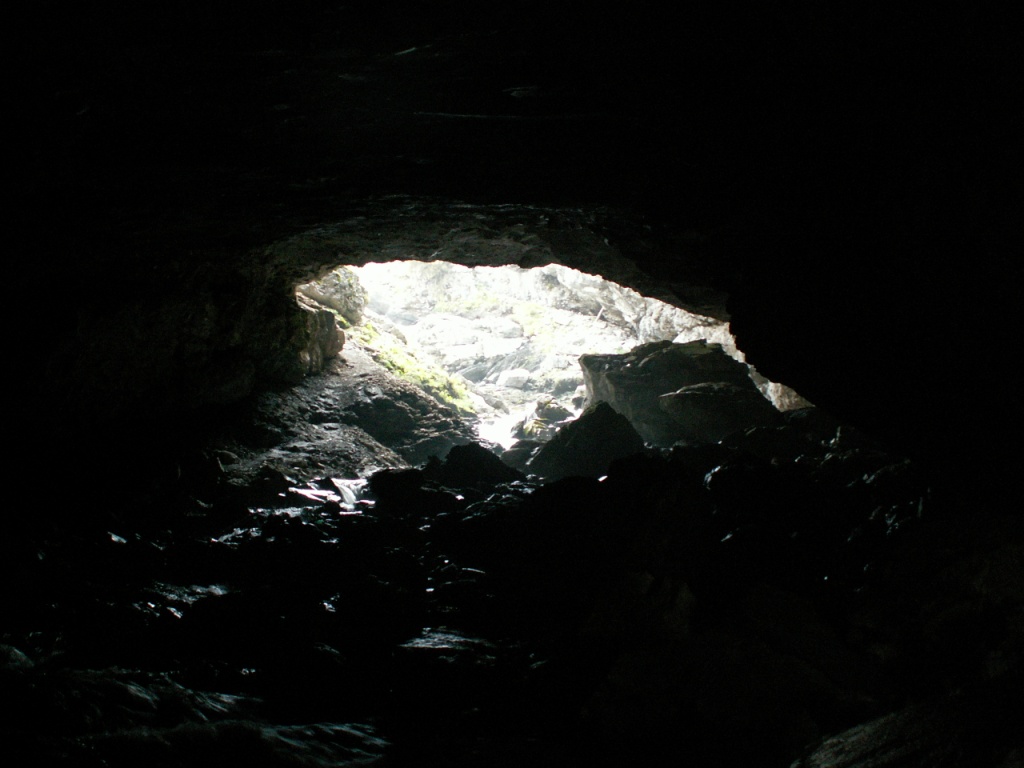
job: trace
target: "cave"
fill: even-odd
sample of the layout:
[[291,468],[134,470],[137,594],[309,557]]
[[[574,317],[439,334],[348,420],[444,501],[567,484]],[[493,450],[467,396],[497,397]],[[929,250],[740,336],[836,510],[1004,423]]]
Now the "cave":
[[[1024,410],[1013,365],[1020,345],[1021,51],[1009,22],[970,7],[910,11],[796,4],[739,13],[696,3],[669,9],[510,0],[497,6],[465,2],[186,2],[149,7],[103,0],[85,7],[35,3],[11,47],[16,162],[10,170],[8,473],[11,483],[0,553],[5,585],[0,624],[0,752],[6,765],[530,766],[643,765],[843,767],[1024,765],[1024,542],[1015,444]],[[662,335],[610,353],[579,348],[586,406],[516,458],[478,438],[458,412],[369,360],[350,317],[295,290],[365,264],[394,261],[482,268],[565,269],[603,278],[647,301],[690,312],[727,331],[757,376],[713,342]],[[774,381],[801,395],[788,409],[749,398]]]
[[[297,286],[297,299],[313,311],[332,311],[343,328],[350,352],[357,345],[388,370],[418,386],[443,405],[453,406],[471,426],[474,435],[501,453],[518,440],[544,441],[586,406],[602,399],[640,425],[644,438],[666,448],[685,436],[682,423],[669,418],[652,397],[699,383],[707,385],[674,398],[677,405],[702,395],[708,405],[720,399],[725,408],[702,408],[706,429],[730,412],[734,418],[706,435],[691,434],[693,440],[720,438],[743,427],[765,426],[774,414],[765,401],[781,412],[811,405],[784,385],[766,380],[754,368],[730,365],[724,357],[746,364],[726,322],[688,312],[602,278],[553,263],[527,269],[515,265],[466,267],[441,260],[374,262],[358,267],[341,265],[317,281]],[[634,403],[615,395],[608,372],[622,367],[617,357],[641,345],[659,342],[682,344],[697,340],[720,347],[719,376],[728,368],[739,374],[731,384],[700,382],[696,371],[674,370],[678,386],[672,387],[667,368],[659,374],[660,383],[652,385],[650,402],[641,403],[635,395],[639,379],[632,384]],[[476,246],[484,253],[489,243]]]

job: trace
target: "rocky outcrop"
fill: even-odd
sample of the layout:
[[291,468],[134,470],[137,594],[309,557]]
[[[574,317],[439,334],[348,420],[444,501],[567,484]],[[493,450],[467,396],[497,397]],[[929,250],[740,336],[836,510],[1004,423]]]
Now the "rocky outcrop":
[[664,341],[640,345],[623,355],[583,355],[580,359],[586,385],[588,402],[603,401],[625,416],[646,441],[666,447],[680,440],[695,442],[713,442],[738,429],[775,423],[778,414],[759,392],[749,375],[748,368],[725,354],[720,345],[697,340],[683,344]]
[[424,478],[448,488],[485,490],[497,484],[523,480],[523,474],[504,463],[492,452],[477,442],[453,446],[442,461],[434,457],[424,467]]
[[345,341],[345,333],[338,327],[333,313],[306,301],[300,301],[301,317],[300,331],[296,339],[299,349],[297,355],[297,374],[301,376],[319,372],[323,370],[326,362],[337,355],[343,348]]
[[318,303],[334,310],[350,325],[357,325],[362,321],[364,309],[367,303],[367,293],[356,275],[349,267],[338,267],[316,281],[300,285],[296,288],[297,292]]
[[1024,750],[1020,744],[1019,733],[1022,704],[1019,687],[987,684],[975,691],[914,705],[854,727],[824,741],[816,750],[793,763],[792,768],[894,768],[941,765],[983,765],[1001,768],[1018,768],[1024,764]]
[[261,392],[239,407],[248,426],[229,425],[219,428],[218,446],[236,456],[227,470],[233,481],[247,481],[268,466],[299,480],[306,480],[329,469],[339,477],[363,477],[381,468],[404,467],[446,454],[453,446],[471,442],[476,435],[455,410],[441,404],[423,390],[389,372],[355,343],[329,362],[327,369],[318,375],[304,377],[300,383],[284,391],[276,390]]
[[551,439],[565,422],[573,417],[573,412],[561,405],[552,398],[548,397],[537,401],[533,408],[522,421],[518,422],[513,429],[512,436],[519,440],[546,441]]
[[576,420],[562,427],[550,441],[544,445],[529,463],[529,472],[550,480],[574,476],[597,477],[603,474],[614,460],[631,455],[643,449],[643,440],[625,417],[614,411],[607,403],[599,402],[590,407]]
[[658,398],[659,407],[673,419],[680,429],[681,439],[691,442],[716,442],[731,434],[751,427],[772,426],[781,423],[782,416],[761,394],[757,389],[723,382],[707,382],[681,388]]
[[[525,410],[541,395],[562,399],[562,406],[580,408],[572,399],[584,383],[578,363],[580,353],[614,354],[644,342],[701,338],[718,340],[734,353],[726,322],[691,313],[612,281],[555,263],[525,269],[515,265],[469,268],[454,263],[407,261],[399,263],[365,265],[354,270],[369,292],[368,318],[377,329],[389,324],[401,329],[404,343],[421,350],[440,367],[467,380],[473,392],[498,411]],[[507,232],[501,240],[505,248],[524,233]],[[566,237],[563,246],[571,251],[573,242],[584,233],[578,232]],[[480,412],[480,421],[486,424],[502,417]]]

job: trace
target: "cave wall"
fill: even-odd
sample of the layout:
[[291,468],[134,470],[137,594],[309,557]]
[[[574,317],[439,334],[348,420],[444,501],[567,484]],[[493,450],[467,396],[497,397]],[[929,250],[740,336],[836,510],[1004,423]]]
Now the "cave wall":
[[964,465],[997,483],[1012,463],[997,447],[1020,429],[1024,408],[1008,366],[1020,335],[1021,274],[1014,221],[1020,210],[1020,52],[1003,23],[967,8],[916,15],[799,5],[743,15],[689,5],[667,13],[643,8],[611,11],[513,1],[490,9],[471,4],[342,4],[182,4],[156,18],[110,1],[80,12],[40,3],[15,48],[18,141],[28,166],[14,175],[19,238],[9,257],[14,283],[45,297],[48,307],[15,342],[29,411],[62,424],[85,414],[92,423],[140,408],[175,411],[239,397],[260,381],[288,381],[305,334],[290,289],[339,263],[398,257],[531,266],[553,258],[695,311],[729,318],[741,348],[765,375],[795,388],[814,402],[945,469]]

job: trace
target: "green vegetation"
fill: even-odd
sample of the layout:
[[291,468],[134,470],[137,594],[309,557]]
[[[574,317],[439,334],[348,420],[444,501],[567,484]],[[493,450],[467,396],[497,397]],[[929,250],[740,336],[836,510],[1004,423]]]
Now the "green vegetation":
[[462,381],[451,376],[439,367],[421,360],[395,335],[378,329],[370,322],[366,322],[347,331],[349,340],[365,349],[376,362],[398,377],[419,387],[440,403],[451,407],[464,415],[473,415],[476,411],[468,390]]
[[346,317],[339,311],[330,307],[323,307],[326,309],[333,315],[337,323],[338,327],[348,332],[352,327],[352,325]]

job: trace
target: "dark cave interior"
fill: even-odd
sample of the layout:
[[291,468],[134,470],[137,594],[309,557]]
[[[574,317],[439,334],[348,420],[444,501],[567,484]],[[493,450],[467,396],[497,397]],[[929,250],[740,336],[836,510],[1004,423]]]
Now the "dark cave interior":
[[[1013,766],[1024,765],[1024,545],[1014,445],[1024,410],[1013,362],[1021,343],[1022,57],[1018,26],[972,5],[908,11],[793,2],[739,11],[716,5],[323,1],[136,4],[104,0],[86,5],[35,2],[10,45],[15,162],[7,175],[14,246],[7,251],[8,282],[29,299],[12,302],[10,473],[16,487],[5,516],[0,674],[7,712],[0,741],[5,765],[544,766],[586,765]],[[440,258],[468,266],[563,264],[723,322],[761,374],[792,387],[816,405],[722,438],[647,445],[615,409],[599,406],[560,436],[562,454],[514,467],[479,446],[421,393],[389,380],[339,337],[330,311],[296,305],[295,289],[341,264]],[[697,366],[707,350],[651,347],[629,364],[674,354]],[[363,501],[346,484],[375,466]]]

